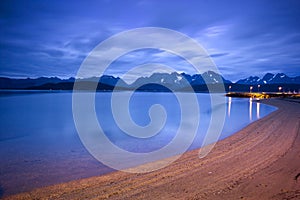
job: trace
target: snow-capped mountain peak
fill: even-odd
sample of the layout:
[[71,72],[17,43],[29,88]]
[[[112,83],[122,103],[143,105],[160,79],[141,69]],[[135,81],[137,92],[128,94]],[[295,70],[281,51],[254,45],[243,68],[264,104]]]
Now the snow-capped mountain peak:
[[260,84],[279,84],[286,83],[284,84],[296,83],[298,78],[299,77],[292,78],[283,73],[274,74],[268,73],[264,75],[262,79],[256,76],[250,76],[249,78],[243,79],[240,80],[235,83],[240,84],[256,85]]

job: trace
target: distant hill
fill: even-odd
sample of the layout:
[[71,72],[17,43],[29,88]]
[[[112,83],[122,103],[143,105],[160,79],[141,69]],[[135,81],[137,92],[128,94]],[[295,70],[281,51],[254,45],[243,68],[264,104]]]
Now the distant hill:
[[[84,90],[89,90],[93,88],[90,86],[98,82],[97,89],[99,91],[111,91],[115,89],[122,90],[154,91],[167,92],[171,90],[176,91],[188,91],[192,89],[193,91],[200,92],[214,91],[216,92],[221,91],[225,88],[226,91],[256,91],[275,92],[279,91],[279,86],[282,91],[294,91],[298,92],[300,88],[300,76],[294,77],[289,77],[282,73],[274,74],[268,73],[261,78],[255,76],[251,76],[248,78],[239,80],[233,84],[230,80],[226,80],[223,76],[212,71],[209,71],[202,74],[197,74],[191,75],[184,73],[179,73],[175,72],[171,73],[155,73],[148,77],[141,77],[135,80],[132,84],[128,84],[119,77],[104,75],[100,77],[94,77],[82,79],[78,79],[77,89]],[[42,77],[34,79],[29,78],[25,79],[16,79],[0,77],[0,89],[11,89],[34,90],[72,90],[76,78],[62,79],[55,77]]]
[[260,78],[256,76],[250,76],[250,77],[246,79],[242,79],[236,82],[238,84],[256,85],[261,84],[259,85],[270,84],[299,84],[300,82],[300,76],[294,77],[289,77],[283,73],[279,73],[275,75],[275,74],[268,73],[262,78]]
[[50,83],[54,84],[64,82],[73,82],[76,80],[73,78],[65,79],[63,80],[59,78],[55,77],[49,77],[51,78],[46,77],[42,77],[34,79],[30,78],[24,79],[15,79],[3,77],[0,77],[0,89],[25,89],[30,87],[41,86],[41,85]]
[[231,86],[231,90],[234,91],[245,91],[249,92],[250,90],[251,85],[252,87],[251,91],[256,92],[263,92],[261,91],[270,92],[299,92],[300,88],[300,76],[294,77],[290,77],[286,75],[283,73],[274,74],[270,73],[266,73],[262,78],[260,78],[256,76],[249,76],[251,77],[245,79],[241,79]]

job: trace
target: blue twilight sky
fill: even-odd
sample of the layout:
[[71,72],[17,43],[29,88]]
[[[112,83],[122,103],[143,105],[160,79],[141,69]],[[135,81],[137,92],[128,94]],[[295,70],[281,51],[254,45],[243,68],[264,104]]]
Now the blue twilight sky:
[[[300,75],[300,0],[253,0],[249,1],[191,0],[101,0],[97,1],[45,0],[41,1],[35,0],[0,0],[0,76],[19,77],[57,76],[63,78],[75,76],[83,60],[96,45],[116,33],[134,28],[149,26],[169,28],[183,33],[198,41],[210,54],[224,77],[233,81],[253,75],[261,76],[268,72],[274,73],[283,72],[290,76]],[[182,64],[175,58],[162,52],[153,50],[137,51],[120,60],[110,67],[109,74],[120,75],[128,70],[135,64],[144,64],[151,61],[161,62],[174,67],[180,72],[192,73],[191,66]]]

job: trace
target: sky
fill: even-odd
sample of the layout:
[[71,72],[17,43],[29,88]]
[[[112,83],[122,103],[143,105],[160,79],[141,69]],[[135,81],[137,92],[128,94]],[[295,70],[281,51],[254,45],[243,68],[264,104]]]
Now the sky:
[[[31,0],[0,0],[0,76],[24,78],[41,76],[66,78],[75,77],[83,61],[97,45],[115,34],[135,28],[148,27],[159,27],[178,31],[190,37],[203,46],[211,57],[221,73],[225,78],[233,81],[253,75],[261,77],[267,72],[274,73],[281,72],[293,77],[300,75],[300,0],[264,0],[238,1],[228,0],[224,1],[214,0],[126,0],[102,0],[97,1],[45,0],[41,1]],[[167,65],[179,72],[194,73],[192,67],[171,55],[158,49],[147,49],[133,52],[123,56],[112,64],[106,72],[112,75],[120,76],[135,66],[153,62]],[[97,70],[86,75],[97,75]],[[136,76],[144,76],[141,70]]]

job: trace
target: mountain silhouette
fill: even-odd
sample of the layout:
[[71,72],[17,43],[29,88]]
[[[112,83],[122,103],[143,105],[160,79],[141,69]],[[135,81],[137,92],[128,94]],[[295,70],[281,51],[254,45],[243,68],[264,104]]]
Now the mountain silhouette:
[[[76,89],[83,90],[94,90],[95,82],[97,82],[97,91],[111,91],[115,89],[120,90],[127,90],[168,92],[169,91],[189,91],[192,87],[193,91],[199,92],[216,91],[216,92],[224,90],[229,91],[250,91],[250,86],[252,91],[276,92],[280,86],[282,91],[286,91],[298,92],[300,88],[300,76],[294,77],[290,77],[282,73],[275,74],[267,73],[261,78],[254,76],[239,80],[234,83],[229,80],[227,80],[221,75],[212,71],[209,71],[202,74],[197,74],[191,75],[184,73],[179,73],[175,72],[169,73],[154,73],[148,77],[141,77],[137,79],[132,83],[128,84],[123,80],[121,78],[108,75],[104,75],[100,77],[94,77],[79,79],[77,79]],[[0,89],[23,90],[72,90],[76,78],[62,79],[55,77],[42,77],[34,79],[30,78],[24,79],[16,79],[4,77],[0,77]]]

